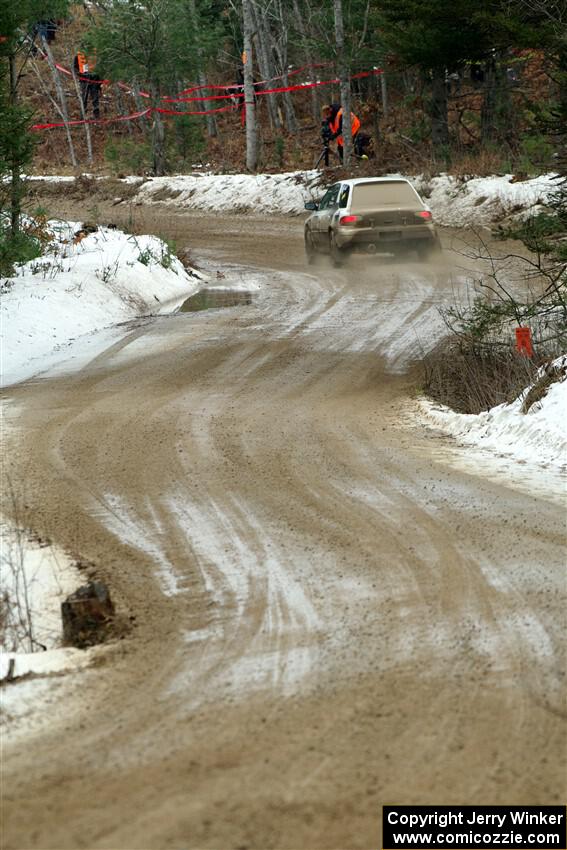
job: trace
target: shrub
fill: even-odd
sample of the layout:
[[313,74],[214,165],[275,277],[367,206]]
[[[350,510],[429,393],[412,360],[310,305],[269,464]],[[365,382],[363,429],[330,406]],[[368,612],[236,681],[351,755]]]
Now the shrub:
[[143,174],[152,168],[152,157],[150,145],[141,139],[111,139],[107,143],[104,150],[105,159],[113,173],[117,175],[125,172],[131,174]]
[[169,135],[167,155],[172,165],[179,167],[191,167],[196,159],[200,159],[206,151],[206,144],[203,134],[201,122],[193,116],[182,116],[174,116],[174,133]]
[[41,256],[42,252],[42,242],[35,233],[22,230],[13,235],[8,227],[0,225],[0,275],[8,277],[13,275],[16,265],[27,262]]
[[542,170],[547,170],[552,167],[554,148],[552,144],[542,135],[526,136],[521,142],[519,159],[517,164],[518,170],[530,175],[538,175]]

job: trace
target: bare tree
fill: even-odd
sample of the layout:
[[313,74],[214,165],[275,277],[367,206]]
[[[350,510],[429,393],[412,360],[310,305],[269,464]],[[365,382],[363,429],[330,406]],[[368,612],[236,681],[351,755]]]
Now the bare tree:
[[[11,168],[10,211],[10,223],[12,236],[16,236],[20,229],[21,204],[22,188],[22,177],[19,164],[16,156],[12,156]],[[9,58],[9,71],[10,91],[9,102],[12,109],[16,108],[18,104],[18,94],[17,90],[18,82],[18,75],[16,67],[16,58],[14,53],[10,53]]]
[[[298,0],[293,0],[293,10],[296,24],[300,35],[303,53],[305,57],[305,61],[309,69],[308,79],[313,83],[314,77],[313,67],[314,63],[311,49],[303,16],[299,6]],[[317,87],[311,88],[312,106],[312,116],[316,122],[320,117],[320,104],[319,91]]]
[[88,123],[82,93],[80,87],[79,80],[74,68],[74,63],[72,60],[71,65],[73,69],[73,79],[75,90],[79,104],[82,119],[85,123],[84,124],[85,135],[87,148],[87,156],[89,164],[93,162],[93,153],[90,127]]
[[65,130],[68,143],[71,161],[73,167],[77,167],[78,163],[70,130],[66,95],[49,45],[45,37],[42,37],[42,47],[48,62],[54,84],[57,94],[57,98],[59,103],[58,110],[65,125]]
[[387,78],[384,69],[380,75],[380,86],[382,106],[382,110],[384,119],[387,119],[389,111]]
[[[201,47],[200,34],[200,23],[195,0],[189,0],[189,5],[190,9],[196,36],[198,63],[198,81],[204,92],[207,81],[203,69],[203,51]],[[218,132],[215,116],[210,112],[211,108],[211,104],[209,100],[203,100],[203,107],[206,113],[206,124],[209,137],[216,137]]]
[[344,31],[344,26],[342,0],[334,0],[335,38],[337,62],[340,85],[340,92],[342,111],[342,132],[344,148],[344,165],[349,167],[352,151],[351,105],[350,88],[350,76],[346,53]]
[[[266,22],[266,10],[259,11],[255,1],[251,0],[250,7],[254,32],[254,42],[257,46],[257,54],[258,64],[262,78],[271,81],[275,76],[275,68],[272,56],[272,41],[270,32]],[[271,126],[277,130],[281,128],[281,122],[278,109],[277,96],[269,93],[266,97]],[[267,84],[271,88],[271,83]]]
[[251,6],[253,0],[242,0],[244,47],[243,56],[244,90],[246,133],[246,166],[249,171],[256,172],[258,159],[258,140],[256,120],[255,94],[253,80],[253,47],[254,25],[253,12]]
[[[285,19],[283,7],[281,0],[277,0],[276,10],[277,14],[276,23],[279,34],[279,38],[275,39],[273,43],[275,52],[277,54],[282,76],[282,82],[285,87],[289,86],[288,69],[288,27]],[[284,92],[283,96],[288,130],[295,134],[298,130],[298,125],[292,98],[290,92]]]

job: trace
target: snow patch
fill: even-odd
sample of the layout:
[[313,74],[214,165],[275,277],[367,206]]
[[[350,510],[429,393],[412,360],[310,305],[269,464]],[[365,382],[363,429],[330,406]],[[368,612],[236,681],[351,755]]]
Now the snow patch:
[[[219,690],[237,695],[250,690],[280,688],[286,695],[295,692],[297,684],[312,669],[317,650],[312,643],[321,625],[318,615],[303,586],[293,577],[285,553],[275,551],[266,544],[266,532],[245,503],[232,496],[229,502],[229,510],[211,499],[207,511],[195,502],[189,502],[184,492],[168,498],[168,509],[186,535],[198,569],[203,587],[209,598],[208,610],[209,620],[205,627],[186,633],[187,642],[201,641],[209,649],[213,640],[224,645],[224,663],[215,675]],[[184,672],[171,688],[184,687],[190,672]],[[213,653],[210,661],[203,654],[202,663],[205,668],[211,662],[218,667],[217,656]],[[254,536],[254,546],[248,543],[250,530]],[[257,610],[262,612],[261,618],[256,617]]]
[[0,657],[0,679],[6,677],[11,659],[15,660],[12,672],[13,678],[21,678],[28,675],[43,676],[56,674],[83,669],[89,665],[91,661],[89,653],[82,650],[70,647],[62,647],[44,652],[22,653],[3,653]]
[[[459,414],[428,400],[421,401],[421,408],[428,420],[438,428],[456,437],[460,442],[481,447],[526,462],[567,468],[567,438],[565,430],[567,419],[567,381],[564,377],[550,385],[545,396],[530,406],[526,413],[522,412],[523,404],[531,387],[526,388],[511,404],[502,404],[478,415]],[[552,365],[557,369],[567,369],[567,354],[556,359]],[[544,374],[541,369],[538,379]]]
[[79,227],[75,222],[49,222],[54,240],[47,254],[20,267],[15,277],[4,281],[0,309],[1,367],[2,386],[6,386],[42,373],[48,367],[67,358],[69,345],[77,338],[141,315],[170,312],[198,288],[203,276],[195,272],[188,273],[179,260],[170,253],[166,244],[154,236],[131,236],[121,231],[102,227],[75,243],[74,234]]
[[[136,194],[137,203],[161,203],[177,208],[223,213],[242,213],[284,215],[296,215],[304,213],[304,202],[320,198],[324,192],[323,173],[317,170],[309,170],[274,174],[217,174],[204,172],[173,176],[151,178],[142,183]],[[409,176],[397,173],[385,176],[397,177],[404,176],[412,182],[429,206],[438,225],[453,227],[487,226],[513,216],[522,217],[544,209],[553,194],[558,191],[557,175],[549,174],[517,182],[512,174],[461,178],[445,174],[431,178],[420,175]],[[74,178],[51,176],[35,176],[34,180],[48,182],[73,182]],[[128,184],[140,183],[140,177],[131,176],[122,180]]]
[[157,566],[157,573],[164,595],[173,596],[183,592],[180,582],[180,578],[166,552],[168,539],[168,535],[157,513],[149,501],[147,505],[148,515],[144,517],[137,516],[129,504],[118,495],[109,493],[104,496],[103,502],[107,509],[103,511],[98,503],[94,512],[104,524],[117,538],[151,557]]
[[143,185],[137,194],[137,199],[147,202],[160,202],[177,207],[213,212],[234,213],[245,211],[260,214],[303,214],[305,202],[318,197],[323,193],[320,187],[321,172],[313,170],[280,174],[234,175],[204,174],[154,178]]
[[25,531],[3,519],[0,523],[1,548],[0,553],[0,567],[2,579],[0,650],[0,679],[12,683],[3,691],[2,700],[3,709],[11,719],[28,713],[34,708],[38,694],[38,678],[81,669],[91,664],[91,653],[74,648],[61,647],[62,633],[61,602],[84,583],[84,578],[68,556],[52,544],[33,538]]
[[[2,520],[0,527],[2,542],[0,553],[0,566],[2,577],[2,597],[7,600],[7,613],[2,618],[3,630],[0,634],[0,649],[12,656],[11,650],[29,652],[31,656],[39,649],[52,649],[60,645],[62,633],[61,602],[84,582],[84,578],[68,556],[62,551],[48,542],[33,538],[24,530]],[[41,656],[50,654],[42,651]]]
[[512,182],[513,175],[469,178],[464,180],[445,174],[427,180],[422,176],[411,179],[417,189],[426,199],[437,224],[451,227],[470,226],[486,226],[500,221],[514,215],[524,216],[538,211],[549,202],[552,195],[558,191],[557,175],[550,174],[524,181]]
[[[279,174],[240,175],[195,174],[155,178],[143,184],[136,196],[138,200],[146,202],[159,202],[172,206],[204,211],[229,213],[284,214],[296,215],[304,212],[304,202],[320,198],[324,191],[321,172],[312,170]],[[444,174],[430,179],[420,176],[408,177],[426,200],[438,224],[452,227],[489,225],[514,215],[525,215],[543,208],[557,189],[557,177],[552,174],[514,183],[512,175],[481,177],[464,179]]]

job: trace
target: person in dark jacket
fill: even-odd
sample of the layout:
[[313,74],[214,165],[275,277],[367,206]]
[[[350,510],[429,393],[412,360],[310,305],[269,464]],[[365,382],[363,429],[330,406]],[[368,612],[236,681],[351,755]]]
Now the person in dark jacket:
[[87,56],[85,53],[79,52],[75,55],[74,62],[74,72],[78,76],[79,80],[84,110],[86,115],[89,98],[92,102],[94,118],[99,120],[100,116],[100,93],[102,81],[95,71],[96,63],[96,56]]
[[30,53],[35,56],[38,52],[38,48],[35,42],[37,38],[41,48],[43,40],[49,45],[55,40],[56,33],[61,21],[50,19],[46,19],[35,22],[32,26],[29,32],[29,38],[31,44]]
[[56,33],[58,26],[58,21],[51,19],[36,22],[35,27],[34,27],[37,34],[40,38],[44,38],[49,45],[55,40]]

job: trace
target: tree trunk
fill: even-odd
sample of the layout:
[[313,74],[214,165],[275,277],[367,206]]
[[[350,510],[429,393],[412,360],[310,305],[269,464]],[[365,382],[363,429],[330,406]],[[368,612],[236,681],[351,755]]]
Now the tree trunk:
[[499,137],[505,135],[508,139],[511,122],[511,105],[506,74],[497,55],[492,55],[486,62],[484,66],[484,93],[481,111],[481,141],[484,143],[497,141]]
[[251,5],[251,0],[242,0],[244,43],[244,54],[243,61],[246,138],[246,166],[249,171],[255,172],[257,168],[258,156],[258,144],[256,120],[255,95],[253,81],[253,55],[252,51],[253,29],[253,19]]
[[434,156],[439,159],[447,161],[449,153],[449,139],[447,94],[444,69],[436,69],[433,71],[432,86],[431,113],[432,131],[432,140]]
[[[163,122],[160,114],[155,107],[152,116],[153,120],[152,127],[153,172],[155,176],[163,176],[166,170],[165,151],[165,135]],[[159,106],[160,100],[159,96],[155,95],[152,99],[154,107]]]
[[[290,92],[285,92],[283,96],[287,128],[289,132],[294,133],[298,132],[298,127],[297,120]],[[282,50],[279,45],[274,44],[274,48],[278,54],[278,58],[282,72],[282,78],[280,84],[284,87],[289,86],[289,79],[287,71],[287,56],[286,51]]]
[[337,60],[340,84],[340,92],[342,111],[342,132],[344,147],[344,154],[343,163],[346,168],[350,165],[352,150],[351,106],[349,70],[346,55],[344,36],[344,29],[342,5],[342,0],[334,0],[335,39]]
[[[75,72],[73,63],[71,63],[73,70],[72,76],[82,118],[85,122],[87,118],[84,106],[82,94],[80,88],[79,80]],[[87,149],[87,158],[89,163],[93,163],[93,155],[91,133],[89,124],[85,123],[84,125]]]
[[[286,118],[287,128],[289,132],[296,134],[299,128],[291,94],[289,91],[284,94],[284,106],[286,114]],[[283,78],[284,87],[289,85],[289,80],[286,72]]]
[[481,111],[481,142],[493,141],[495,134],[495,124],[494,119],[496,102],[495,83],[496,73],[494,57],[490,57],[484,64],[484,75],[483,86],[484,90]]
[[[308,78],[312,83],[314,79],[313,59],[309,44],[302,14],[300,10],[298,0],[293,0],[293,5],[295,21],[299,30],[306,64],[309,66]],[[313,121],[320,121],[321,113],[321,108],[318,87],[311,88],[312,110]]]
[[[142,96],[140,93],[140,89],[138,84],[134,84],[132,88],[132,92],[136,106],[136,109],[138,112],[142,112],[148,108],[148,104],[146,100]],[[146,133],[151,123],[150,115],[146,115],[141,118],[142,125],[146,128]]]
[[[124,102],[123,94],[120,86],[115,84],[113,88],[114,95],[116,99],[119,115],[127,115],[128,111]],[[131,137],[133,132],[130,120],[124,122],[129,136]]]
[[[289,86],[288,67],[288,29],[281,0],[278,0],[277,8],[278,14],[278,22],[281,33],[281,38],[274,42],[274,48],[277,54],[280,65],[283,78],[281,82],[285,88]],[[298,124],[292,97],[290,92],[285,92],[283,95],[287,127],[288,131],[294,134],[298,132]]]
[[63,121],[65,124],[65,130],[69,148],[70,156],[73,167],[77,168],[78,164],[70,129],[68,123],[69,119],[66,96],[60,78],[59,73],[56,67],[50,47],[46,39],[42,35],[42,46],[48,61],[57,94]]
[[[203,100],[203,107],[207,114],[205,115],[208,136],[212,138],[216,137],[218,133],[217,123],[215,115],[210,112],[211,108],[211,102],[208,100]],[[200,70],[198,74],[199,86],[205,87],[207,82],[204,74]]]
[[384,70],[380,75],[380,86],[382,106],[382,111],[384,119],[387,119],[388,115],[389,108],[388,99],[388,94],[387,79]]
[[[258,56],[258,64],[262,78],[269,81],[267,86],[270,88],[274,87],[275,66],[271,57],[271,36],[268,28],[265,24],[253,0],[250,1],[250,9],[252,20],[252,28],[254,32],[258,48],[257,52]],[[265,95],[268,105],[268,111],[272,128],[278,131],[281,127],[281,122],[278,107],[277,96],[273,94]]]
[[[201,29],[198,15],[195,0],[190,0],[190,6],[192,19],[195,32],[197,46],[198,68],[198,78],[200,86],[206,86],[206,77],[202,70],[203,64],[203,52],[201,46],[201,38],[200,40]],[[203,100],[203,108],[206,112],[206,124],[209,137],[217,137],[217,123],[214,114],[209,114],[211,109],[211,104],[209,100]]]
[[[12,240],[19,234],[20,226],[22,186],[21,175],[21,168],[17,154],[17,145],[13,144],[11,154],[11,176],[10,199],[10,231]],[[17,93],[17,73],[14,53],[10,51],[9,60],[9,69],[10,91],[9,102],[13,112],[17,107],[18,100]]]

